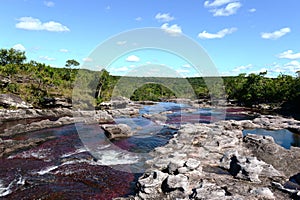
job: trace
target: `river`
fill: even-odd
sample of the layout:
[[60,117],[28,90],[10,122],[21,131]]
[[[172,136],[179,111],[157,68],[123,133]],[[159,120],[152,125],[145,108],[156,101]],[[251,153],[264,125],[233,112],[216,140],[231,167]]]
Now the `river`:
[[[43,138],[53,136],[53,138],[35,147],[15,153],[5,158],[0,158],[0,198],[9,199],[103,199],[107,200],[116,197],[134,194],[135,183],[146,167],[144,164],[149,155],[148,153],[156,147],[166,144],[170,138],[174,135],[181,124],[188,123],[208,123],[224,119],[232,119],[236,120],[251,119],[248,115],[243,114],[243,109],[215,109],[205,108],[195,109],[183,104],[169,103],[160,103],[150,106],[145,106],[140,109],[140,116],[132,118],[119,118],[115,119],[116,123],[126,123],[136,132],[132,137],[118,140],[110,141],[106,138],[103,131],[98,124],[85,124],[81,123],[16,135],[12,138],[5,139],[24,140],[31,138]],[[167,120],[163,123],[156,123],[141,116],[144,114],[158,114],[162,112],[166,112]],[[287,143],[300,144],[293,141],[288,141]],[[259,134],[258,130],[254,132]],[[292,136],[290,140],[294,140]]]

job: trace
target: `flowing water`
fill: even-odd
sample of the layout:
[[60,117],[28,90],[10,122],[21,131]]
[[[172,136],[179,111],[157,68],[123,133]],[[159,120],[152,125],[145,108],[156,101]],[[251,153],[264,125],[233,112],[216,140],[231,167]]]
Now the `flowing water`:
[[[236,109],[198,109],[192,108],[186,105],[173,103],[160,103],[150,106],[144,106],[140,111],[140,116],[133,118],[121,118],[115,119],[116,123],[125,123],[129,125],[135,133],[133,137],[110,141],[106,138],[104,133],[97,123],[88,125],[80,123],[56,128],[47,129],[18,135],[7,139],[22,140],[26,140],[30,138],[45,138],[53,135],[55,139],[50,139],[38,146],[15,153],[5,158],[0,158],[0,198],[7,199],[104,199],[106,200],[121,196],[126,196],[134,193],[135,183],[137,179],[143,171],[145,160],[149,157],[148,153],[156,147],[166,144],[171,137],[175,134],[177,130],[168,126],[171,125],[178,128],[180,124],[197,122],[208,123],[222,119],[249,119],[249,116],[242,114],[243,109],[238,110]],[[162,114],[163,111],[167,117],[167,121],[158,123],[142,117],[143,114]]]

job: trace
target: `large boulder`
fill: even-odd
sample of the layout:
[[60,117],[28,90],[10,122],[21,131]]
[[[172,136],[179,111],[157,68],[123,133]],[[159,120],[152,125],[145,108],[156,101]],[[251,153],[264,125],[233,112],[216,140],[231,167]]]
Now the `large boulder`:
[[0,106],[7,107],[7,108],[12,107],[24,109],[32,108],[33,106],[22,100],[19,96],[12,94],[0,94]]
[[133,133],[128,125],[124,124],[105,124],[107,125],[102,125],[101,128],[105,131],[105,135],[110,139],[114,139],[119,138],[129,137],[133,135]]

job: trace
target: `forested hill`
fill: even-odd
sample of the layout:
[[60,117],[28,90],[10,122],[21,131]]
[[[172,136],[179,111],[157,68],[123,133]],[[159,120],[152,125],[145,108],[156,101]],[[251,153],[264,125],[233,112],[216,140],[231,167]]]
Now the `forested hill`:
[[[209,98],[212,94],[216,97],[224,97],[224,93],[220,92],[214,88],[221,88],[225,89],[225,98],[234,100],[241,105],[247,106],[251,106],[264,103],[283,104],[295,110],[299,109],[298,102],[300,102],[300,78],[282,74],[275,78],[267,78],[266,73],[254,74],[241,74],[235,77],[222,77],[223,83],[218,82],[219,78],[209,77],[211,78],[168,78],[134,77],[122,77],[112,76],[105,70],[98,72],[87,70],[80,70],[80,75],[83,81],[79,84],[94,85],[95,90],[88,91],[84,94],[79,94],[84,99],[86,94],[86,99],[90,96],[96,97],[91,101],[89,100],[82,104],[82,108],[92,105],[95,106],[100,103],[108,100],[114,95],[128,96],[133,100],[149,100],[158,101],[163,99],[184,97],[187,98]],[[13,94],[19,96],[25,101],[37,107],[43,107],[49,99],[60,98],[71,101],[73,93],[73,88],[74,82],[79,71],[75,68],[80,64],[75,60],[67,60],[64,68],[53,68],[45,64],[34,61],[26,61],[26,57],[25,52],[17,51],[13,49],[0,49],[0,94]],[[212,86],[208,89],[207,82]],[[96,84],[93,80],[97,80]],[[190,87],[186,87],[187,83]],[[216,90],[211,92],[208,90]]]

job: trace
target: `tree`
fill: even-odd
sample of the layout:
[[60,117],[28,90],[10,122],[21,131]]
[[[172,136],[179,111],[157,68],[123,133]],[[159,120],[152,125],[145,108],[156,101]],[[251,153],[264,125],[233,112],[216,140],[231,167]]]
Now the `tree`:
[[69,68],[71,68],[71,66],[75,66],[75,67],[80,65],[80,63],[73,59],[69,60],[67,60],[65,66]]
[[26,59],[25,52],[23,51],[16,50],[12,48],[10,49],[0,49],[0,66],[5,66],[9,64],[16,64],[18,65],[23,64]]
[[67,60],[65,66],[68,68],[64,77],[65,80],[69,81],[73,81],[75,77],[75,73],[74,75],[72,68],[70,67],[75,66],[79,66],[80,64],[80,63],[73,59],[69,60]]
[[100,73],[99,82],[99,83],[96,89],[96,98],[100,98],[104,99],[105,98],[103,94],[104,92],[108,87],[110,83],[110,76],[108,71],[104,69],[102,69]]

